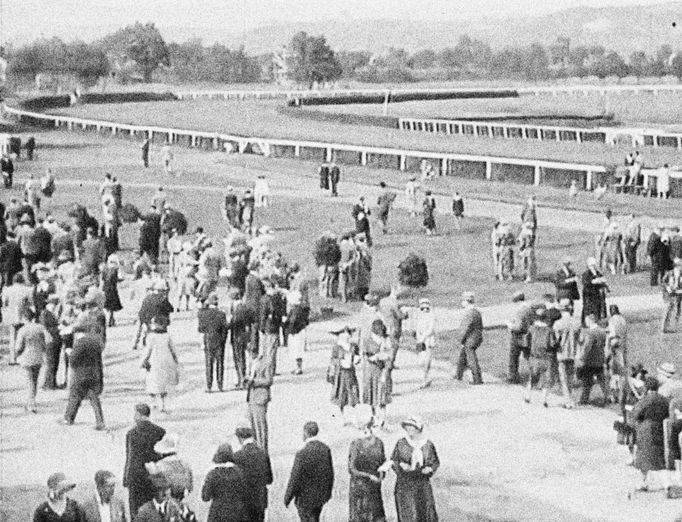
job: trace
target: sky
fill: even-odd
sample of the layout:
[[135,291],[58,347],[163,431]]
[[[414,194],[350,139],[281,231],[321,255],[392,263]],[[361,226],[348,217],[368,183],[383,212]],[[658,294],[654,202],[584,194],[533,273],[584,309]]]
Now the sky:
[[24,43],[41,36],[58,36],[67,40],[79,39],[88,40],[96,39],[117,28],[138,21],[153,21],[168,40],[173,41],[172,28],[183,27],[182,40],[190,34],[201,38],[201,28],[213,27],[212,35],[222,33],[236,35],[263,26],[334,19],[423,19],[452,20],[482,16],[531,16],[579,6],[593,7],[662,4],[662,0],[0,0],[0,42]]

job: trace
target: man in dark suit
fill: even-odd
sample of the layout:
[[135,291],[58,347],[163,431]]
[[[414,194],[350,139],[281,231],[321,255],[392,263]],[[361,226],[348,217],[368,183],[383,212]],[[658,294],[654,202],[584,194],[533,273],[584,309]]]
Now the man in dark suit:
[[270,389],[273,383],[272,366],[269,359],[266,354],[260,354],[253,364],[250,377],[246,379],[248,416],[250,422],[257,442],[267,455],[268,451],[268,434],[267,413],[268,405],[271,399],[271,394]]
[[332,196],[334,197],[338,196],[338,192],[337,187],[340,180],[340,169],[337,164],[332,161],[330,165],[329,172],[329,179],[331,186]]
[[152,498],[140,507],[135,516],[132,516],[132,522],[176,522],[182,520],[182,508],[170,495],[170,483],[164,475],[158,474],[151,477],[152,492]]
[[247,508],[249,513],[248,520],[252,522],[263,522],[265,518],[265,513],[268,503],[268,493],[267,486],[273,483],[273,478],[270,460],[267,454],[255,442],[253,429],[249,427],[238,427],[235,433],[241,445],[241,449],[234,454],[235,464],[243,471],[249,493],[250,502]]
[[73,424],[79,408],[84,398],[89,398],[93,409],[96,421],[95,430],[104,430],[105,427],[101,403],[99,397],[103,389],[103,367],[102,354],[104,346],[101,336],[89,333],[85,325],[74,327],[74,343],[69,355],[69,362],[71,370],[71,374],[68,403],[63,422],[68,425]]
[[670,248],[668,244],[663,241],[662,235],[662,227],[658,226],[649,237],[647,245],[647,253],[651,260],[650,277],[650,286],[658,286],[661,279],[670,266]]
[[607,282],[603,275],[597,268],[597,262],[595,258],[591,257],[587,259],[587,270],[582,274],[583,296],[582,323],[585,324],[585,316],[593,314],[598,322],[600,320],[606,316],[606,292],[608,288]]
[[467,367],[472,371],[472,384],[477,385],[483,383],[481,372],[476,352],[477,348],[482,344],[483,338],[483,326],[481,312],[474,306],[474,293],[465,291],[462,295],[462,304],[464,311],[458,332],[457,339],[460,344],[460,349],[456,372],[456,379],[462,380],[464,372]]
[[310,421],[305,424],[303,430],[305,444],[303,448],[297,452],[295,458],[285,495],[284,501],[286,508],[294,500],[301,522],[319,522],[323,506],[330,500],[334,481],[334,472],[331,451],[327,445],[318,440],[317,436],[319,431],[318,423]]
[[280,330],[286,321],[286,299],[274,281],[266,280],[264,284],[266,293],[260,301],[259,322],[259,338],[260,342],[259,351],[267,356],[272,366],[272,375],[276,375],[277,354],[280,343]]
[[84,502],[81,507],[84,518],[84,522],[127,522],[124,505],[123,501],[114,495],[116,483],[115,477],[112,472],[105,470],[98,470],[95,475],[96,494]]
[[126,460],[123,478],[123,486],[129,489],[129,503],[131,519],[135,520],[135,515],[140,507],[146,502],[151,501],[155,494],[155,490],[145,467],[145,463],[158,461],[163,457],[154,451],[154,445],[164,437],[165,430],[149,421],[150,411],[149,405],[141,403],[135,406],[134,426],[126,435]]
[[205,356],[206,392],[210,393],[212,390],[214,370],[219,391],[223,392],[225,347],[228,335],[228,325],[226,316],[224,312],[218,309],[218,304],[219,300],[217,294],[211,293],[207,298],[204,307],[199,309],[197,313],[198,325],[198,331],[201,335]]
[[571,259],[567,258],[563,260],[562,267],[557,271],[555,279],[556,295],[557,303],[563,299],[568,299],[572,302],[580,299],[580,295],[578,285],[578,278],[573,268]]

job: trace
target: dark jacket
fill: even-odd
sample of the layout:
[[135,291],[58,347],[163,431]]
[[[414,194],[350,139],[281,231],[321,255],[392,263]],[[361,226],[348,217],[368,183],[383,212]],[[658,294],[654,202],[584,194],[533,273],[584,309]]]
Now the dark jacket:
[[213,352],[219,351],[224,349],[228,335],[228,325],[225,313],[216,308],[202,308],[197,311],[198,327],[198,332],[204,334],[204,349]]
[[255,443],[252,442],[247,444],[233,455],[236,465],[242,470],[249,494],[248,504],[247,508],[251,519],[257,520],[252,513],[261,513],[267,508],[268,502],[268,493],[267,486],[273,483],[273,478],[270,460],[266,452]]
[[649,237],[647,245],[647,253],[655,266],[665,269],[669,269],[670,259],[670,249],[669,245],[663,242],[660,235],[654,232]]
[[150,494],[149,498],[153,497],[154,489],[148,477],[148,473],[144,465],[146,462],[156,462],[161,459],[161,455],[157,454],[154,450],[154,445],[163,438],[166,430],[158,426],[147,420],[140,420],[126,435],[126,461],[123,476],[123,486],[130,489],[145,490]]
[[153,317],[161,317],[168,321],[166,324],[170,324],[170,314],[173,310],[172,306],[165,295],[161,293],[153,293],[148,295],[143,300],[138,315],[140,322],[148,325]]
[[180,520],[181,508],[177,502],[168,498],[165,509],[165,515],[161,516],[156,509],[153,502],[151,500],[142,505],[138,510],[137,514],[133,517],[132,522],[175,522]]
[[286,314],[286,301],[283,295],[277,292],[271,295],[265,295],[260,301],[259,324],[259,331],[268,334],[278,334],[283,321],[283,318]]
[[207,474],[202,490],[202,500],[206,502],[211,501],[207,522],[248,522],[247,504],[251,498],[244,474],[238,466],[216,467]]
[[[7,242],[0,246],[0,272],[7,274],[11,277],[22,270],[22,255],[20,247],[16,241],[9,239]],[[11,280],[6,282],[10,284]]]
[[51,247],[52,241],[52,234],[42,226],[36,226],[34,234],[34,239],[38,246],[37,261],[45,263],[50,262],[52,255],[52,251]]
[[303,448],[296,453],[284,499],[284,503],[288,506],[291,501],[295,500],[296,505],[311,510],[321,507],[330,500],[334,481],[334,472],[331,451],[327,445],[317,440],[307,441]]
[[580,299],[580,295],[577,281],[567,281],[567,279],[576,278],[576,273],[571,269],[560,268],[557,272],[555,277],[556,297],[557,301],[567,298],[573,301]]
[[468,348],[476,349],[482,344],[483,338],[483,326],[481,312],[475,308],[470,308],[464,312],[458,332],[457,339],[459,343]]
[[581,359],[584,366],[590,368],[602,368],[605,363],[605,354],[606,332],[600,328],[584,328],[581,332],[579,341],[582,347],[582,355]]
[[103,371],[102,352],[104,347],[101,337],[96,335],[86,334],[74,341],[73,350],[69,358],[70,366],[72,370],[72,385],[88,382],[93,386],[95,393],[101,393],[103,385]]

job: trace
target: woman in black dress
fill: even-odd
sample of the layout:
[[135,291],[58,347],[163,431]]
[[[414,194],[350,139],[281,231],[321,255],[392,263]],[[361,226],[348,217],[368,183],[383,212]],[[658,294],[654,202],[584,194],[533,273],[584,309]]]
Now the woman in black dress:
[[400,423],[407,434],[397,442],[391,457],[393,468],[396,474],[395,497],[398,522],[437,522],[438,518],[430,479],[437,470],[440,464],[434,444],[423,435],[423,423],[417,417],[412,417]]
[[39,505],[34,512],[33,522],[85,522],[84,516],[78,504],[73,500],[67,497],[66,493],[76,487],[75,484],[68,481],[63,473],[54,473],[49,477],[47,482],[48,490],[48,500]]
[[372,431],[373,419],[372,410],[369,405],[361,405],[356,408],[356,425],[363,430],[363,435],[351,443],[349,453],[349,470],[350,476],[349,499],[349,522],[382,522],[386,520],[381,491],[381,483],[385,475],[384,467],[386,460],[383,442]]
[[113,254],[108,257],[107,265],[102,272],[101,277],[101,287],[105,296],[104,303],[104,307],[108,314],[108,326],[111,327],[115,326],[115,322],[114,313],[122,310],[122,307],[118,291],[119,275],[118,271],[119,267],[119,261],[117,255]]
[[246,507],[251,493],[247,489],[243,472],[234,462],[234,455],[230,444],[220,444],[212,460],[217,465],[206,476],[202,490],[202,501],[211,502],[207,522],[248,522],[248,515]]

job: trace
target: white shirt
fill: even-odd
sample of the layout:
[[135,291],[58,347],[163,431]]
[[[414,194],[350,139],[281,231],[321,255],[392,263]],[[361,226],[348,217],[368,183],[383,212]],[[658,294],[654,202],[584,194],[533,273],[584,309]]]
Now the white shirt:
[[102,503],[101,498],[97,495],[98,502],[98,506],[100,517],[101,522],[111,522],[112,518],[111,513],[111,503]]

